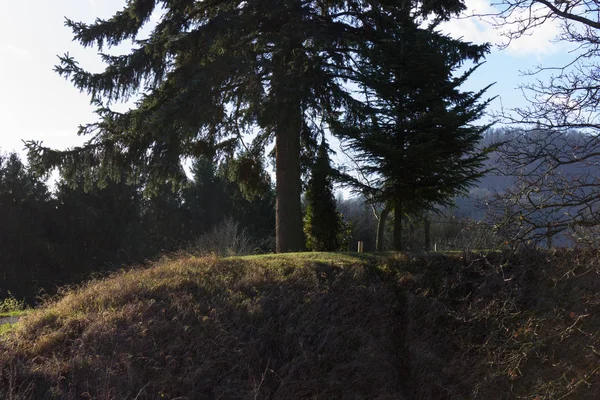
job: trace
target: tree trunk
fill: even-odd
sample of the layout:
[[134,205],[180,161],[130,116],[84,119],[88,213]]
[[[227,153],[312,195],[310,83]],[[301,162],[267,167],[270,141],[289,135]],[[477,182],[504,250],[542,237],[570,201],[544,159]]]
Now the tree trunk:
[[302,116],[300,102],[289,101],[281,105],[281,117],[276,132],[276,251],[279,253],[300,251],[304,249],[303,225],[302,221],[301,198],[300,153],[300,133],[302,125]]
[[393,243],[393,251],[402,251],[403,248],[402,243],[402,205],[400,200],[396,200],[395,204],[394,215]]
[[300,251],[305,249],[301,203],[300,137],[303,124],[303,113],[302,109],[300,80],[296,69],[299,62],[298,55],[302,53],[302,43],[299,39],[282,43],[281,48],[273,55],[274,73],[272,80],[272,94],[277,114],[275,131],[276,173],[276,251],[280,253]]
[[385,235],[385,227],[386,221],[390,211],[390,206],[386,204],[383,209],[379,217],[377,229],[376,244],[376,252],[382,252],[384,247]]
[[429,217],[428,213],[427,213],[424,218],[424,228],[425,234],[424,241],[425,251],[430,251],[431,249],[431,240],[430,235],[431,221]]

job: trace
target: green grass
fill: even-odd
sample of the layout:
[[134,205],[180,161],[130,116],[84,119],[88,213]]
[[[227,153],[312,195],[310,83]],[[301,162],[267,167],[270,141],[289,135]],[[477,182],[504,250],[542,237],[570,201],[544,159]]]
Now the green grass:
[[26,314],[26,313],[30,311],[28,310],[24,309],[26,310],[17,310],[6,312],[0,312],[0,318],[13,317],[19,317]]
[[2,319],[6,318],[10,318],[19,317],[23,316],[29,312],[25,307],[24,301],[20,301],[11,296],[0,302],[0,336],[3,336],[12,331],[16,328],[17,323],[7,323],[9,322],[2,323]]
[[246,260],[272,266],[280,264],[289,264],[298,265],[298,263],[304,264],[314,262],[321,263],[325,263],[342,266],[353,265],[369,265],[380,259],[378,256],[365,253],[358,253],[346,252],[340,253],[318,252],[302,252],[298,253],[273,254],[230,257],[233,259]]
[[3,324],[0,324],[0,336],[2,336],[10,332],[14,329],[15,324],[7,323]]
[[0,313],[0,336],[6,335],[8,333],[13,331],[16,327],[18,323],[2,323],[2,319],[4,318],[21,317],[27,314],[29,310],[15,310],[17,311],[5,312]]
[[38,399],[83,398],[123,399],[127,398],[328,399],[350,398],[407,399],[596,399],[600,386],[600,259],[597,253],[571,252],[407,254],[307,253],[221,258],[166,258],[152,267],[117,273],[107,279],[91,282],[27,314],[14,326],[0,328],[0,347],[0,398]]

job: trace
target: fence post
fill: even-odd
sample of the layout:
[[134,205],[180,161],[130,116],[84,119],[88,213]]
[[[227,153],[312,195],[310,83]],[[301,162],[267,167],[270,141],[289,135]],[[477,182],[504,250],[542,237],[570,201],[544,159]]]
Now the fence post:
[[358,241],[358,250],[357,248],[358,253],[363,253],[363,241]]

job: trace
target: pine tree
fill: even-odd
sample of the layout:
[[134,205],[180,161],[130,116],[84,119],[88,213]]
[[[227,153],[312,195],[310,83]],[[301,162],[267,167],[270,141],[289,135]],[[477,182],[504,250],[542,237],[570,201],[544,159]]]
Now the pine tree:
[[349,114],[343,122],[334,124],[334,129],[356,155],[364,174],[373,178],[369,186],[352,179],[352,184],[371,195],[372,200],[384,203],[394,211],[394,249],[402,250],[401,233],[403,215],[419,213],[439,205],[450,205],[453,197],[462,193],[482,175],[481,167],[487,153],[477,147],[487,126],[473,126],[490,100],[479,102],[487,87],[476,93],[459,91],[459,87],[472,73],[478,65],[455,77],[454,73],[466,62],[478,62],[488,51],[488,45],[476,45],[451,38],[436,31],[438,19],[426,28],[410,9],[399,7],[386,13],[380,13],[382,35],[393,40],[376,40],[374,45],[365,49],[360,71],[365,100]]
[[229,217],[238,223],[240,228],[246,231],[254,243],[264,251],[274,251],[276,195],[270,176],[262,164],[254,162],[250,159],[236,159],[227,159],[219,165],[217,176],[224,191],[224,205],[226,209],[224,217]]
[[192,175],[192,179],[188,183],[182,193],[184,218],[186,225],[185,234],[189,240],[194,240],[211,229],[223,219],[225,199],[224,183],[216,176],[217,168],[216,161],[205,155],[193,160],[191,169]]
[[328,147],[324,137],[317,151],[317,156],[312,169],[310,178],[306,192],[306,202],[307,202],[304,226],[308,249],[314,251],[336,251],[340,248],[339,237],[341,232],[342,224],[341,218],[336,208],[336,201],[333,193],[332,176],[332,170],[328,153]]
[[[124,166],[135,176],[141,168],[150,174],[149,185],[182,181],[184,173],[179,164],[182,157],[196,157],[203,153],[224,149],[232,150],[240,146],[239,137],[249,131],[259,132],[253,147],[263,148],[268,140],[275,137],[277,210],[276,214],[277,250],[281,252],[298,250],[303,246],[300,169],[300,137],[307,116],[329,114],[354,101],[343,81],[355,80],[354,63],[360,58],[359,45],[370,40],[377,23],[371,15],[381,2],[330,0],[243,0],[200,1],[194,0],[129,0],[123,10],[106,20],[99,19],[90,24],[66,20],[76,39],[85,47],[94,46],[100,51],[132,39],[135,46],[131,53],[117,56],[102,53],[106,68],[102,73],[91,73],[81,68],[71,56],[65,55],[56,69],[61,76],[69,78],[77,88],[88,93],[97,106],[100,122],[83,126],[79,133],[92,137],[83,147],[64,151],[54,151],[34,142],[28,143],[32,163],[40,172],[57,165],[67,172],[84,168],[94,175],[117,177]],[[460,11],[464,6],[460,0],[414,3],[413,8],[422,8],[421,15],[437,14],[440,9],[452,8]],[[114,112],[110,108],[112,102],[129,98],[138,93],[142,94],[135,108],[125,113]],[[162,7],[162,17],[147,39],[138,39],[138,34],[158,6]]]
[[42,180],[37,179],[28,167],[22,163],[18,155],[14,153],[7,155],[0,152],[0,227],[0,300],[10,293],[20,299],[24,297],[32,299],[38,294],[38,290],[52,281],[57,270],[62,267],[59,263],[53,262],[54,250],[52,232],[48,229],[51,225],[51,215],[55,205],[51,198],[48,188]]
[[101,187],[92,184],[86,191],[83,185],[84,176],[80,175],[75,182],[68,184],[61,176],[57,182],[54,195],[57,206],[53,212],[54,220],[50,227],[56,248],[56,256],[62,266],[60,280],[66,281],[84,277],[87,273],[104,269],[109,265],[119,265],[141,261],[143,257],[153,255],[143,253],[142,248],[146,243],[143,236],[147,233],[141,223],[142,197],[138,186],[109,181]]
[[[65,55],[56,69],[61,76],[69,78],[77,88],[88,93],[98,108],[100,122],[82,127],[79,133],[92,136],[86,146],[66,151],[54,151],[34,142],[29,143],[31,159],[40,171],[58,165],[64,170],[86,169],[97,175],[115,177],[114,171],[129,166],[132,176],[141,165],[150,172],[149,185],[184,180],[179,163],[182,157],[194,157],[220,149],[235,149],[239,144],[237,137],[257,126],[260,130],[256,146],[263,146],[271,137],[275,137],[277,188],[277,249],[282,252],[298,250],[303,247],[300,197],[301,187],[299,159],[300,136],[306,114],[336,107],[349,96],[341,83],[349,56],[359,39],[360,21],[355,15],[362,6],[344,1],[325,1],[260,0],[240,1],[226,0],[214,2],[186,0],[181,1],[129,0],[123,10],[109,19],[88,24],[67,20],[66,25],[73,29],[75,39],[85,46],[112,47],[132,38],[135,47],[130,54],[117,56],[102,54],[102,60],[109,65],[100,73],[91,73],[81,68],[71,56]],[[139,92],[143,93],[135,109],[118,114],[110,109],[111,102],[127,99]],[[147,39],[137,39],[139,32],[159,5],[163,7],[163,16]]]

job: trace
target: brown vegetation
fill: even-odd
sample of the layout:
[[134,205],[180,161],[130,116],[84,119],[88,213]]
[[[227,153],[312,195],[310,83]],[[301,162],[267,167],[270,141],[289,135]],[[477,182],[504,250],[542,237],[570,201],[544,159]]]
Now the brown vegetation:
[[527,399],[594,399],[600,385],[600,347],[599,314],[600,263],[597,254],[571,251],[561,253],[479,254],[413,256],[405,255],[367,256],[315,253],[234,258],[181,258],[163,261],[150,268],[118,273],[103,281],[92,282],[23,317],[17,327],[0,339],[0,397],[12,399],[363,399]]

